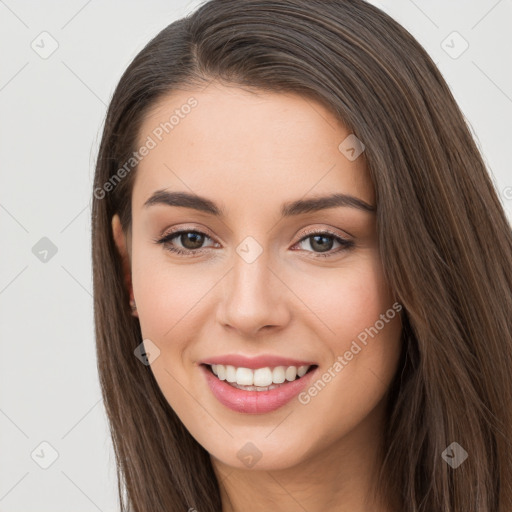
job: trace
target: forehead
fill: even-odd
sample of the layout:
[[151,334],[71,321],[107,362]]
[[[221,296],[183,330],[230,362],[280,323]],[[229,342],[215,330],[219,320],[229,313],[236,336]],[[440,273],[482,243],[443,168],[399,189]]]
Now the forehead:
[[285,201],[308,195],[331,193],[335,191],[354,195],[374,205],[373,188],[365,165],[364,154],[352,161],[338,147],[350,134],[346,127],[321,103],[297,94],[261,91],[253,92],[234,86],[221,85],[214,82],[202,90],[176,90],[158,102],[145,117],[139,131],[138,147],[145,145],[150,148],[138,164],[132,199],[134,209],[140,208],[149,195],[157,189],[185,190],[202,195],[215,196],[225,204],[254,200],[254,205],[276,201],[276,207]]

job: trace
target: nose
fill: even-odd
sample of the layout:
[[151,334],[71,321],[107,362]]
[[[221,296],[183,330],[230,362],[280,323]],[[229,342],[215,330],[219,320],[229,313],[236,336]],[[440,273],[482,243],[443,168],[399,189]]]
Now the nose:
[[287,287],[278,276],[278,272],[270,267],[264,251],[256,260],[250,263],[235,254],[233,267],[223,283],[223,297],[218,308],[218,321],[225,327],[236,331],[238,335],[248,338],[257,337],[263,331],[268,334],[268,329],[280,330],[286,326],[290,320],[291,314],[287,298]]

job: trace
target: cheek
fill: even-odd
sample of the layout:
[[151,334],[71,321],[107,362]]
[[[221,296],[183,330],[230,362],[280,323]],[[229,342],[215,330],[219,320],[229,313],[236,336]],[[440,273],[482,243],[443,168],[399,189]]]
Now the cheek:
[[392,293],[385,281],[378,253],[374,251],[365,258],[359,258],[357,264],[335,272],[331,279],[309,296],[320,304],[323,296],[324,306],[321,318],[333,331],[322,339],[329,348],[330,358],[325,362],[316,382],[302,395],[301,402],[309,412],[305,421],[311,423],[310,428],[314,426],[314,418],[326,418],[325,428],[335,437],[342,431],[348,431],[365,418],[384,396],[396,372],[401,350],[401,332],[400,305],[394,302]]
[[[308,298],[308,305],[318,316],[317,333],[327,350],[326,357],[322,359],[322,370],[318,378],[322,380],[302,402],[311,402],[311,410],[318,409],[311,417],[326,415],[332,418],[341,415],[336,421],[344,421],[343,416],[348,410],[355,414],[351,417],[360,419],[375,406],[387,389],[396,371],[401,349],[401,333],[400,306],[394,302],[392,293],[385,280],[378,252],[372,250],[352,264],[332,270],[331,278],[317,280],[317,287],[312,282],[303,281],[303,294]],[[333,403],[338,403],[340,408],[331,409]]]
[[315,313],[321,330],[318,334],[326,340],[331,340],[329,344],[332,350],[337,352],[344,351],[346,344],[375,323],[392,305],[392,295],[385,280],[378,252],[372,250],[360,255],[336,268],[324,269],[319,273],[317,268],[316,274],[304,274],[295,282],[299,283],[297,293],[310,310]]
[[206,269],[202,272],[198,270],[197,264],[180,264],[172,263],[165,253],[165,249],[160,247],[154,248],[141,247],[133,250],[132,279],[142,333],[146,337],[154,337],[162,342],[166,340],[183,339],[183,336],[177,336],[177,332],[186,324],[190,327],[190,322],[196,312],[201,301],[212,287],[216,279],[216,273]]

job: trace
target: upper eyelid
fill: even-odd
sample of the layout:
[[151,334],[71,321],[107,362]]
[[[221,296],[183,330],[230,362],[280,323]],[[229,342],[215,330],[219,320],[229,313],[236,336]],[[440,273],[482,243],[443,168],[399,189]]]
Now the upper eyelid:
[[174,230],[169,231],[165,231],[162,235],[157,238],[163,240],[167,238],[171,239],[180,234],[190,232],[194,232],[199,233],[208,237],[213,241],[214,237],[204,228],[197,229],[197,228],[181,227]]

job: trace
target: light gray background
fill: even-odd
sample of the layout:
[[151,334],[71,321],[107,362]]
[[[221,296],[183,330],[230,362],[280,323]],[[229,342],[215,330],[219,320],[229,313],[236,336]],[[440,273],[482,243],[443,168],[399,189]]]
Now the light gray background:
[[[199,3],[176,0],[126,1],[74,0],[69,2],[0,0],[0,221],[1,237],[0,302],[1,356],[0,367],[0,512],[86,512],[118,510],[113,453],[96,372],[91,290],[90,233],[90,202],[95,158],[106,107],[121,73],[146,42],[165,26],[194,9]],[[377,4],[401,23],[420,41],[437,63],[466,116],[487,163],[508,214],[512,220],[512,173],[509,159],[512,119],[512,0],[435,1],[419,0],[382,1]],[[57,249],[56,255],[40,253],[43,236],[48,238]],[[58,49],[45,60],[40,54],[51,49],[56,40]],[[39,467],[52,461],[53,449],[59,455],[47,469]],[[470,47],[458,57],[465,39]]]

